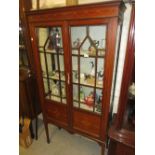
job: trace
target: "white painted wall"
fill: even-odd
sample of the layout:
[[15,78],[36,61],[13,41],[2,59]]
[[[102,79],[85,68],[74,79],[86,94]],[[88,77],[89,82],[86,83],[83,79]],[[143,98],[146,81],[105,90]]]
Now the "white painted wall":
[[126,10],[124,14],[124,18],[122,31],[121,42],[119,54],[118,68],[117,71],[116,87],[114,96],[113,113],[116,113],[117,112],[118,104],[120,93],[121,86],[122,76],[123,71],[124,63],[125,56],[127,43],[129,28],[130,18],[131,10],[132,6],[130,4],[126,4]]

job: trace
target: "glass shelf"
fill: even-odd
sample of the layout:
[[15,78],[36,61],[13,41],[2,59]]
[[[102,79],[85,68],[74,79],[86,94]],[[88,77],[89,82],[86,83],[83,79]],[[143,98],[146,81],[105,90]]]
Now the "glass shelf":
[[100,89],[104,88],[103,87],[103,85],[97,85],[95,86],[91,84],[85,82],[85,83],[72,82],[74,83],[72,84],[78,85],[90,87],[91,87],[95,88],[93,87]]

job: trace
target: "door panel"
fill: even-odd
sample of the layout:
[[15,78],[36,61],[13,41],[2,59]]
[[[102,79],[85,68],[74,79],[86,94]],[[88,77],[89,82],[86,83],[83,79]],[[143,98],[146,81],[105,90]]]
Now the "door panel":
[[66,86],[65,82],[66,80],[65,76],[64,57],[63,43],[62,34],[62,28],[59,26],[54,26],[52,27],[48,27],[36,28],[37,37],[38,49],[41,67],[42,72],[42,76],[44,83],[44,95],[46,99],[54,101],[59,103],[66,104]]
[[71,47],[72,71],[72,80],[73,88],[72,86],[73,94],[73,107],[74,107],[95,113],[99,114],[99,116],[102,112],[102,95],[104,73],[104,60],[106,49],[106,42],[107,26],[103,24],[104,25],[81,25],[83,24],[76,26],[70,26]]

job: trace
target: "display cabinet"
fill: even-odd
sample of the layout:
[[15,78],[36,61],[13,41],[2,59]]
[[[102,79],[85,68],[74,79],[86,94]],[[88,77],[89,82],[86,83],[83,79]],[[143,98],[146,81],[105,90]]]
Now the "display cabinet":
[[64,128],[73,133],[79,133],[96,141],[102,146],[102,155],[104,150],[105,145],[110,101],[113,72],[115,52],[116,48],[116,40],[118,25],[123,20],[124,5],[122,1],[114,1],[112,2],[108,2],[77,6],[73,6],[53,9],[34,11],[27,11],[26,14],[29,26],[30,38],[33,51],[35,70],[39,92],[43,113],[45,127],[46,131],[47,139],[49,143],[48,122]]
[[108,155],[134,155],[135,153],[135,42],[134,38],[135,32],[135,9],[134,2],[132,2],[132,9],[130,27],[126,54],[124,67],[123,74],[120,97],[119,102],[118,111],[114,119],[109,131],[109,136],[110,140],[109,147]]

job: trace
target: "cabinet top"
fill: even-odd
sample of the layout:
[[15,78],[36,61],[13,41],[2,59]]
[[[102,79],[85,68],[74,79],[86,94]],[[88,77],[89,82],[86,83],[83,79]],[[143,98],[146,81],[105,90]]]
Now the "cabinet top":
[[82,5],[70,6],[56,8],[46,9],[34,10],[30,11],[26,11],[26,14],[28,17],[29,22],[36,22],[56,20],[64,20],[77,19],[92,18],[117,17],[121,15],[122,15],[125,10],[125,6],[123,1],[121,0],[113,0],[115,1],[110,1],[97,3],[87,4]]

